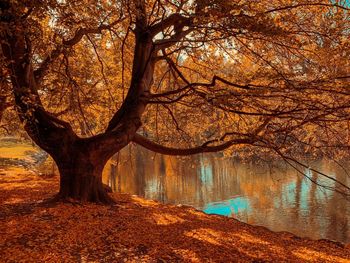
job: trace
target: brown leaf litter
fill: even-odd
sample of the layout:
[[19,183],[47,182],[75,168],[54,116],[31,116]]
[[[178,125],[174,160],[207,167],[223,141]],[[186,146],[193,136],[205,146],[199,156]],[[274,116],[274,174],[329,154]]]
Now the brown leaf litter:
[[118,203],[112,206],[105,206],[93,204],[53,203],[43,201],[58,191],[58,177],[44,178],[29,172],[2,170],[0,174],[0,234],[0,262],[350,262],[350,248],[339,243],[323,240],[316,241],[305,238],[301,238],[286,232],[273,232],[264,227],[252,226],[227,217],[205,214],[191,207],[166,205],[125,194],[112,194]]

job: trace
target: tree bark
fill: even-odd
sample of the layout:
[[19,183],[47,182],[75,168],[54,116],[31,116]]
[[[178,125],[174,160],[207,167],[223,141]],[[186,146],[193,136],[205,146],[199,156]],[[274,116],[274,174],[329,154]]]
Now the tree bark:
[[60,189],[57,197],[60,200],[66,201],[91,202],[107,204],[115,201],[108,195],[106,187],[102,184],[102,171],[108,159],[100,156],[97,150],[77,144],[69,147],[63,146],[67,149],[62,149],[62,153],[54,157],[60,173]]

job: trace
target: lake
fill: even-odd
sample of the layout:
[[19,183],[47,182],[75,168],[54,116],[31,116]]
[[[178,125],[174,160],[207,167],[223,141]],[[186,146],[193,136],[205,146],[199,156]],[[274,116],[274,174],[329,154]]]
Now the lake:
[[[115,156],[107,165],[104,171],[104,181],[110,185],[115,192],[122,192],[134,194],[169,204],[186,204],[202,210],[207,213],[233,217],[250,224],[265,226],[274,231],[288,231],[300,236],[316,239],[325,238],[346,243],[350,243],[350,202],[341,195],[318,186],[310,181],[311,180],[333,186],[332,181],[327,181],[321,176],[306,169],[302,170],[310,180],[282,162],[273,166],[265,164],[246,163],[212,154],[206,154],[189,157],[171,157],[152,153],[137,147],[132,147]],[[311,166],[349,185],[350,179],[345,169],[329,161],[317,161]]]

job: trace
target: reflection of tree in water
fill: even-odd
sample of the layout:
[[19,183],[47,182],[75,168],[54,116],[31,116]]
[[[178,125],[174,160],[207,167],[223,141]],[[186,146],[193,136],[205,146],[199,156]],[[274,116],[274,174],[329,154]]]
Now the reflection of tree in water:
[[302,196],[301,192],[302,182],[303,178],[297,172],[296,175],[296,187],[295,191],[296,195],[295,201],[296,199],[295,206],[295,211],[297,212],[293,213],[296,215],[296,219],[299,219],[300,217],[300,213],[302,200]]
[[110,166],[109,184],[110,188],[111,187],[113,192],[120,192],[117,190],[117,186],[118,188],[120,184],[118,183],[117,182],[117,166],[115,164],[111,163]]
[[107,176],[108,180],[107,179],[108,184],[111,188],[113,192],[121,192],[121,172],[118,171],[119,165],[119,154],[116,154],[118,155],[114,155],[111,159],[110,162],[108,162],[105,169],[107,168],[107,171],[109,168],[109,172]]
[[158,189],[158,200],[162,202],[166,202],[167,198],[166,193],[166,183],[165,185],[166,168],[164,158],[164,156],[160,156],[159,159],[160,159],[159,168],[159,172]]
[[[329,238],[349,243],[349,202],[330,191],[326,191],[318,187],[301,175],[297,175],[295,170],[283,167],[274,167],[273,172],[269,173],[269,167],[241,163],[228,158],[218,158],[214,155],[200,155],[184,158],[156,155],[140,148],[132,149],[131,157],[128,151],[121,154],[118,167],[111,164],[109,174],[110,181],[113,190],[140,195],[150,199],[156,199],[162,202],[187,204],[201,208],[219,201],[228,211],[234,211],[235,217],[243,221],[266,226],[277,231],[283,230],[314,238]],[[343,171],[322,167],[320,162],[319,167],[323,170],[328,170],[328,174],[335,174],[337,180],[343,180]],[[321,180],[316,173],[309,173],[311,179],[317,181]]]
[[[326,235],[331,237],[336,240],[338,239],[345,240],[349,239],[350,234],[349,223],[350,214],[349,205],[349,200],[347,200],[343,197],[337,194],[331,193],[330,195],[330,199],[328,203],[327,209],[329,212],[329,220],[327,221],[328,225],[326,227]],[[335,173],[336,179],[340,181],[344,181],[344,179],[349,182],[349,178],[346,176],[344,177],[339,169]]]
[[145,166],[143,154],[141,150],[136,150],[135,152],[134,150],[135,162],[135,178],[136,194],[140,196],[144,196],[145,194],[145,185],[146,187],[145,178]]

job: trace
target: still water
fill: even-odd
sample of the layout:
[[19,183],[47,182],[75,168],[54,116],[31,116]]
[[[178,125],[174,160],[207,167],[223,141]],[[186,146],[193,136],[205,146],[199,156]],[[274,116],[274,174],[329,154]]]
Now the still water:
[[[112,187],[113,191],[130,193],[139,195],[149,199],[159,200],[164,203],[190,205],[211,214],[218,214],[233,217],[247,223],[265,226],[274,231],[288,231],[301,236],[316,239],[325,238],[346,243],[350,243],[350,202],[337,193],[319,187],[308,179],[282,163],[273,167],[267,165],[237,162],[231,159],[208,154],[183,158],[158,155],[139,148],[134,147],[114,157],[106,167],[104,173],[104,180]],[[343,168],[325,161],[312,164],[320,170],[349,185],[350,177]],[[322,177],[308,170],[304,170],[307,176],[318,182],[325,183]],[[326,181],[328,185],[333,183]]]

